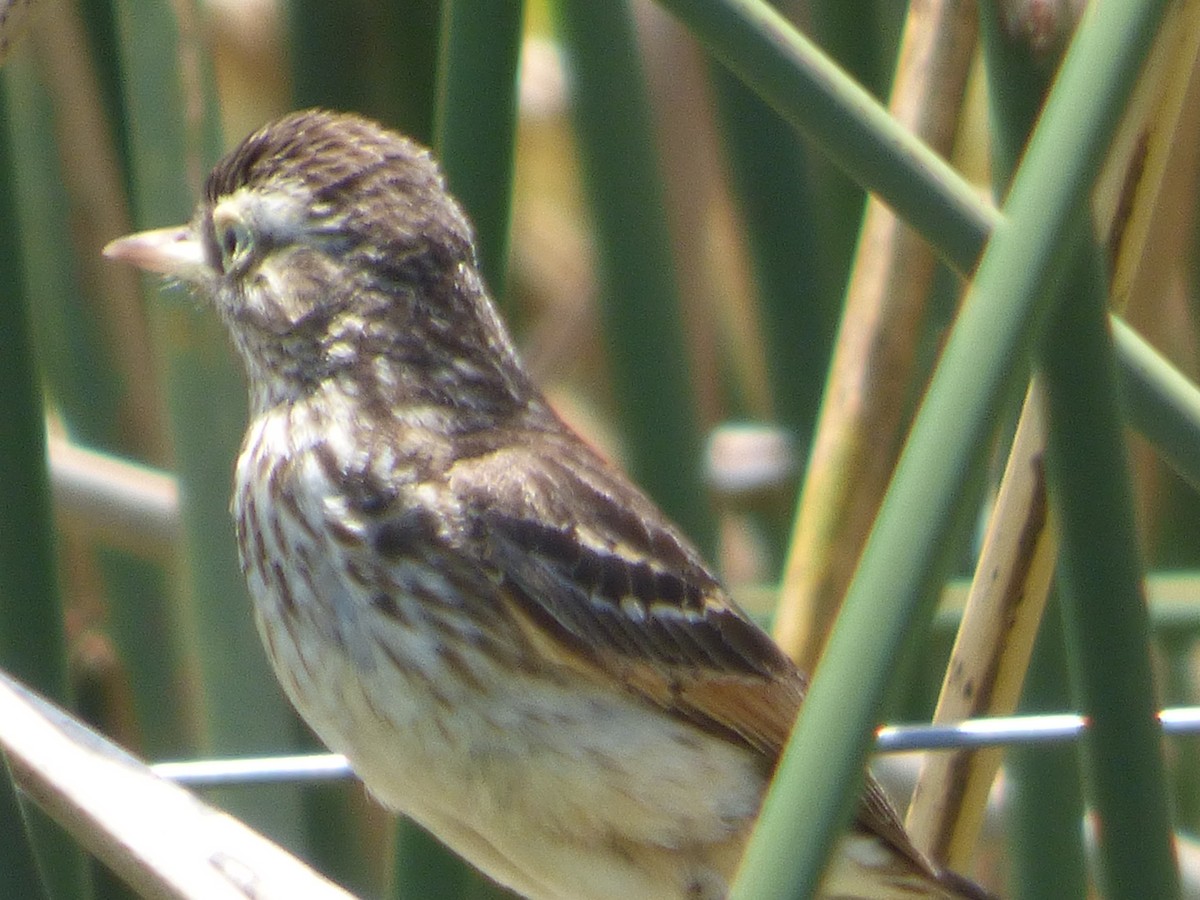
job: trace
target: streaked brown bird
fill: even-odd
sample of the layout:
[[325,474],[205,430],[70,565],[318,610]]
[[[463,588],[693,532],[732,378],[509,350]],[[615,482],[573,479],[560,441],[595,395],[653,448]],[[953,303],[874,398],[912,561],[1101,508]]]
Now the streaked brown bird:
[[[190,284],[215,304],[249,373],[251,418],[237,465],[232,505],[240,554],[264,644],[288,697],[329,747],[342,753],[383,804],[410,816],[495,880],[535,900],[724,897],[805,690],[805,679],[771,640],[734,605],[694,548],[642,493],[563,425],[524,370],[477,270],[471,228],[427,150],[358,116],[311,110],[286,116],[250,136],[215,167],[191,224],[121,238],[105,253]],[[981,897],[973,883],[938,868],[913,846],[883,791],[869,776],[858,814],[823,882],[824,897]]]

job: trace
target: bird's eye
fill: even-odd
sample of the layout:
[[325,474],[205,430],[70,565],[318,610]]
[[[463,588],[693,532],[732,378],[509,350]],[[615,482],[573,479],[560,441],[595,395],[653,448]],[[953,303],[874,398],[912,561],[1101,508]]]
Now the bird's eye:
[[213,224],[215,241],[220,259],[220,269],[227,274],[237,273],[246,267],[254,253],[254,236],[246,222],[236,215],[215,215]]

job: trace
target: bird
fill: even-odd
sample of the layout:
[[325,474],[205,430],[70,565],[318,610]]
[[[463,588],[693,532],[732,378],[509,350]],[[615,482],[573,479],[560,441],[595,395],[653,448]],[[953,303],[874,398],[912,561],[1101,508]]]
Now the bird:
[[[640,489],[564,424],[526,371],[480,273],[471,225],[427,148],[362,116],[317,109],[288,114],[247,137],[214,167],[190,223],[117,238],[104,253],[192,288],[223,320],[247,375],[250,418],[235,468],[231,506],[240,558],[261,638],[282,688],[326,746],[345,755],[374,798],[421,825],[493,880],[530,900],[719,900],[727,895],[769,781],[804,698],[807,679],[774,642],[737,607],[697,550]],[[837,845],[819,892],[829,898],[986,897],[975,883],[937,865],[914,845],[881,787],[868,773],[853,824]]]

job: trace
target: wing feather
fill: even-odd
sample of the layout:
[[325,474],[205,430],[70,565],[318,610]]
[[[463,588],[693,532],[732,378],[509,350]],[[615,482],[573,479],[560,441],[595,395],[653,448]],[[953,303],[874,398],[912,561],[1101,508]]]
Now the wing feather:
[[[636,696],[760,755],[766,768],[773,768],[789,735],[808,683],[777,645],[733,603],[697,553],[645,496],[580,443],[564,441],[561,447],[536,459],[516,441],[500,452],[460,460],[452,475],[459,493],[470,483],[486,486],[467,511],[478,554],[498,584],[500,597],[540,651],[556,662],[620,684]],[[937,868],[912,844],[892,803],[869,772],[855,825],[881,836],[923,871],[936,874]]]

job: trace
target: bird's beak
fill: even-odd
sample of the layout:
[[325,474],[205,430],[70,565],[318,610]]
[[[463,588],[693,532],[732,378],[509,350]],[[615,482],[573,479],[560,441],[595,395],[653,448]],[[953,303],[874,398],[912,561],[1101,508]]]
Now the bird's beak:
[[207,265],[203,249],[190,227],[185,225],[136,233],[114,240],[105,246],[102,253],[108,258],[128,262],[144,270],[191,280]]

